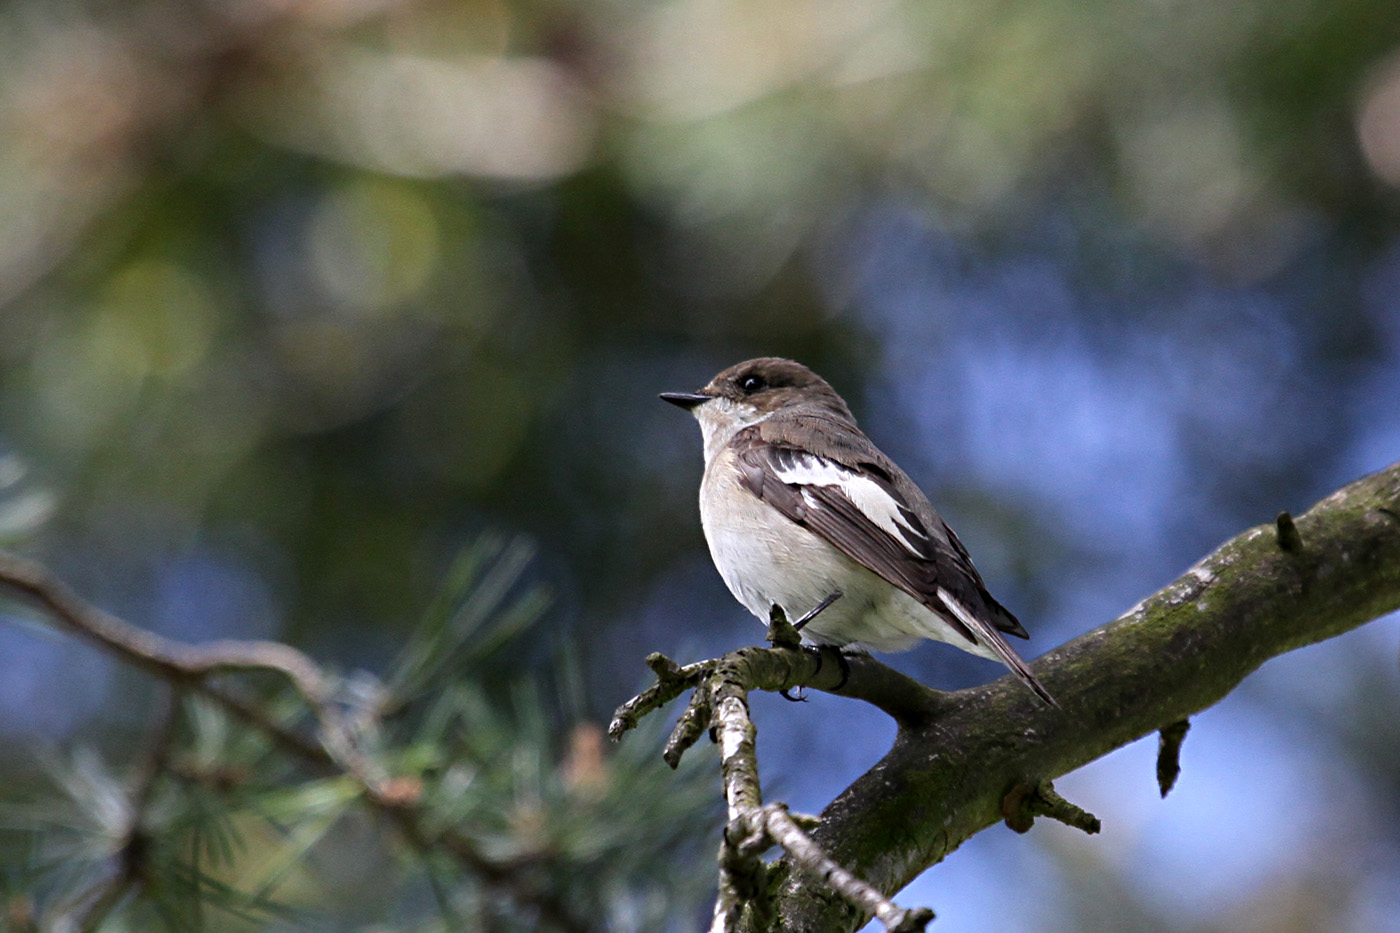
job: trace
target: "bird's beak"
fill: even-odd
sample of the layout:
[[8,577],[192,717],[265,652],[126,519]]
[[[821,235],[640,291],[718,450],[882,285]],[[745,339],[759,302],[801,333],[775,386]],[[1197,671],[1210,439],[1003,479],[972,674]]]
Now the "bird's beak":
[[660,394],[659,398],[687,410],[691,410],[703,403],[711,400],[712,396],[702,393],[665,392]]

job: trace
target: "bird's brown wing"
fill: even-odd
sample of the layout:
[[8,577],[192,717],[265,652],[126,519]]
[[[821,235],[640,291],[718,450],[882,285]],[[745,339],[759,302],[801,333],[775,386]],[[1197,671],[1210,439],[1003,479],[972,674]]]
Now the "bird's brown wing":
[[907,593],[936,614],[971,645],[988,647],[1042,698],[1054,702],[1005,639],[995,618],[1012,634],[1025,635],[1016,619],[988,594],[964,547],[926,502],[911,501],[918,488],[868,442],[846,445],[840,460],[815,455],[782,435],[793,433],[771,419],[740,431],[731,442],[741,470],[741,482],[749,491],[788,518],[824,539],[850,558]]

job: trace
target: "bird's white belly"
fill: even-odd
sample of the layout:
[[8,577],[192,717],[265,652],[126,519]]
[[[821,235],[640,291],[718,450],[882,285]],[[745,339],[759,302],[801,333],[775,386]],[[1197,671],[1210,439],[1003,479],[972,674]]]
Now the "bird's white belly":
[[792,619],[811,608],[832,591],[840,588],[831,571],[840,569],[834,559],[841,557],[813,533],[789,521],[742,488],[735,488],[722,498],[728,508],[707,508],[702,500],[702,522],[713,560],[730,591],[747,608],[766,622],[771,605],[777,602]]
[[772,604],[780,605],[790,621],[795,621],[835,591],[843,595],[814,618],[802,631],[807,640],[820,644],[856,645],[886,652],[904,650],[920,637],[965,643],[936,614],[837,550],[817,535],[786,518],[740,485],[737,472],[718,462],[707,469],[700,496],[702,524],[714,563],[734,597],[766,625]]

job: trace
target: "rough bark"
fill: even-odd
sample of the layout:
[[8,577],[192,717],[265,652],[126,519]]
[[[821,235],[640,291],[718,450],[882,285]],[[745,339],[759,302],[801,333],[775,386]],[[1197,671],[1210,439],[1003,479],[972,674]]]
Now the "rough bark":
[[[1003,819],[1003,802],[1009,792],[1060,776],[1141,737],[1172,726],[1219,701],[1268,658],[1338,635],[1400,607],[1400,463],[1332,494],[1294,522],[1283,514],[1275,524],[1252,528],[1220,547],[1173,583],[1115,620],[1043,656],[1032,667],[1063,707],[1049,709],[1008,677],[981,688],[950,694],[927,716],[903,717],[892,751],[828,806],[810,837],[833,859],[890,896],[977,832]],[[788,855],[772,875],[771,891],[781,931],[855,931],[868,919],[809,874],[794,870]]]

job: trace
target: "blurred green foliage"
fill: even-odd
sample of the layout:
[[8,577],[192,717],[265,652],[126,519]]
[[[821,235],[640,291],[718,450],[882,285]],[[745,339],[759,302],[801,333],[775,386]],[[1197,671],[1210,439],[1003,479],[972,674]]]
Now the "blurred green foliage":
[[[708,774],[690,765],[675,774],[655,764],[659,722],[640,740],[608,755],[602,728],[583,719],[578,681],[565,660],[555,677],[501,676],[515,645],[541,617],[541,593],[519,582],[528,549],[485,539],[463,553],[385,682],[363,671],[342,679],[333,702],[344,710],[360,765],[326,769],[346,754],[324,737],[335,762],[289,754],[272,733],[179,683],[136,752],[114,753],[131,761],[110,765],[87,746],[45,763],[46,779],[0,807],[0,849],[6,856],[3,883],[14,927],[52,929],[329,929],[378,923],[394,929],[659,929],[694,917],[710,884],[688,866],[713,846],[718,809]],[[294,733],[323,735],[301,695],[274,688],[254,700],[265,720]],[[383,774],[385,792],[414,817],[409,831],[388,807],[368,801],[360,773]]]
[[[580,818],[560,767],[567,746],[639,682],[642,656],[696,638],[709,611],[678,568],[703,563],[694,513],[695,439],[652,399],[656,390],[693,388],[722,366],[759,352],[798,356],[840,386],[864,417],[868,397],[904,462],[942,467],[945,497],[992,531],[975,547],[1040,615],[1076,616],[1104,532],[1074,529],[1037,496],[1062,470],[1002,455],[1032,480],[1009,484],[959,459],[975,429],[944,414],[1025,368],[1013,354],[978,380],[957,369],[971,332],[1039,353],[1053,387],[1121,399],[1132,378],[1157,372],[1180,407],[1166,514],[1141,512],[1133,540],[1161,536],[1155,580],[1264,511],[1325,490],[1353,450],[1386,450],[1391,434],[1363,442],[1363,422],[1384,420],[1394,324],[1386,267],[1400,233],[1400,18],[1381,0],[1180,3],[726,0],[511,2],[504,0],[2,0],[0,29],[0,543],[41,556],[96,602],[177,638],[277,636],[341,667],[403,686],[424,712],[394,735],[415,769],[483,769],[443,812],[505,839],[529,821],[546,845],[627,879],[676,866],[640,842],[695,801],[642,766],[643,741],[603,758],[647,794],[632,825],[602,804]],[[55,794],[32,760],[33,736],[102,747],[109,760],[59,755],[58,783],[97,801],[99,787],[128,780],[153,706],[150,683],[6,628],[0,665],[0,729],[25,738],[0,758],[7,796],[26,803]],[[517,572],[558,591],[552,608],[521,607],[491,643],[437,652],[446,627],[409,641],[420,609],[439,598],[461,544],[492,528],[527,536],[540,556]],[[386,845],[375,827],[347,828],[343,788],[307,784],[223,815],[246,846],[214,846],[231,866],[251,857],[307,911],[322,894],[288,853],[344,849],[339,832]],[[260,752],[219,746],[217,714],[181,703],[182,737],[261,772]],[[358,922],[402,894],[421,909],[434,876],[421,866],[366,894]],[[651,919],[649,894],[620,880],[587,895]],[[1086,376],[1055,341],[1120,362],[1119,380]],[[1036,451],[1121,437],[1091,423],[1063,441],[1055,424]],[[906,217],[919,236],[865,236],[880,210]],[[26,885],[17,869],[49,854],[8,849],[3,883]],[[564,656],[577,673],[566,704],[548,687]],[[202,826],[184,793],[167,826]],[[1134,401],[1110,411],[1162,435]],[[452,891],[451,910],[483,910],[475,893]],[[1023,430],[994,408],[986,434]],[[333,889],[349,900],[361,863]],[[467,609],[429,608],[439,627]],[[900,313],[870,310],[881,288]],[[274,803],[310,822],[270,819]]]

